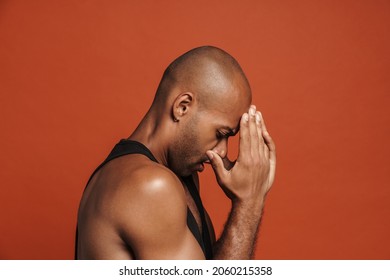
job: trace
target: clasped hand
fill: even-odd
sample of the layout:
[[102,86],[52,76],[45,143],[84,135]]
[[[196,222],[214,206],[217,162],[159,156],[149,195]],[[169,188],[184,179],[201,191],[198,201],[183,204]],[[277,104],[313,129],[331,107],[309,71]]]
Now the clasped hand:
[[212,165],[218,183],[229,198],[233,201],[243,202],[252,201],[262,201],[274,182],[276,165],[276,156],[275,145],[270,135],[267,130],[261,114],[254,105],[251,105],[247,113],[243,114],[240,121],[239,153],[236,162],[229,161],[227,157],[222,158],[216,153],[212,151],[207,151],[207,155]]

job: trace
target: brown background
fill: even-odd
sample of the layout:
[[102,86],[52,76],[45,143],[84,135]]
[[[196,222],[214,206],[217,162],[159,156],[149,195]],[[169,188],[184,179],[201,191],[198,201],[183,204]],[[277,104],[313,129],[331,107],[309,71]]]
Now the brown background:
[[[0,259],[69,259],[73,257],[73,245],[78,203],[85,184],[92,171],[106,156],[116,142],[130,134],[150,105],[163,70],[175,57],[196,46],[210,44],[225,49],[238,59],[250,80],[254,95],[254,102],[263,113],[278,150],[277,179],[268,198],[255,257],[262,259],[390,259],[390,249],[389,123],[390,79],[390,4],[389,0],[293,1],[55,1],[44,0],[4,1],[0,2],[0,149],[1,153],[0,228]],[[202,194],[217,231],[221,231],[229,209],[229,202],[216,185],[212,171],[208,168],[202,175]],[[230,147],[234,155],[237,140],[233,140]]]

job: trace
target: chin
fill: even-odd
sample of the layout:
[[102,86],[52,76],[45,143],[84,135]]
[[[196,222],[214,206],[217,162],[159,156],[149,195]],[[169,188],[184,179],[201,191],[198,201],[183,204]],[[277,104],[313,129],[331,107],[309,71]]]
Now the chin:
[[193,174],[195,171],[187,170],[183,171],[183,169],[180,173],[176,173],[181,177],[187,177]]
[[192,175],[193,171],[188,168],[184,169],[182,165],[181,168],[176,168],[172,167],[171,169],[177,176],[182,177],[186,177]]

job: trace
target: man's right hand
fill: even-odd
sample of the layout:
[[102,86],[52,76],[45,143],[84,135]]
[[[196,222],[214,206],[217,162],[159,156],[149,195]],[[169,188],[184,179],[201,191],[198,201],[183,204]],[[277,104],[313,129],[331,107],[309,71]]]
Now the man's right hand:
[[244,203],[248,203],[252,202],[262,206],[265,196],[271,187],[274,181],[276,165],[276,153],[274,143],[266,128],[264,121],[260,112],[256,112],[256,107],[251,105],[248,112],[243,114],[240,123],[240,135],[239,152],[238,157],[233,167],[229,171],[225,167],[227,158],[223,159],[216,153],[212,151],[207,151],[207,153],[219,184],[226,194],[233,202]]

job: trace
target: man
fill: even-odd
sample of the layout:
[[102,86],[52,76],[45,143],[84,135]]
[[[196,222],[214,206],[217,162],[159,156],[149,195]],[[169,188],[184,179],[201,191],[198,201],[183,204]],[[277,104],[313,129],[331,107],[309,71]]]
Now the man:
[[[249,84],[241,68],[234,58],[222,50],[214,47],[207,46],[194,49],[177,58],[165,71],[151,107],[139,125],[129,138],[118,143],[107,159],[95,172],[88,183],[81,200],[78,217],[78,234],[75,257],[83,259],[248,259],[252,256],[265,198],[274,180],[276,161],[274,144],[267,130],[261,115],[251,103],[251,92]],[[231,211],[221,237],[216,242],[212,224],[199,198],[198,173],[202,171],[205,163],[211,163],[219,185],[232,201]],[[227,138],[236,134],[240,130],[239,156],[234,163],[227,158]]]

